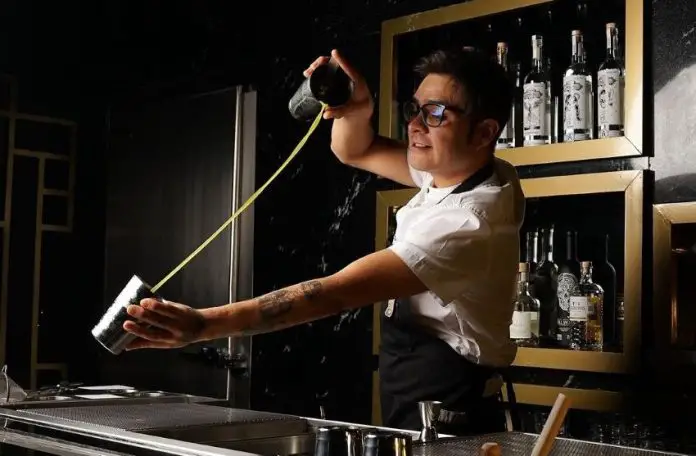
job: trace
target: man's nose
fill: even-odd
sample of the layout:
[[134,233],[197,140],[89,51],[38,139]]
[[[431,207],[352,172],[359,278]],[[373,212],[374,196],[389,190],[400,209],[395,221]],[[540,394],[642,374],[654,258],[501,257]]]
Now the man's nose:
[[419,113],[415,116],[414,116],[408,124],[408,132],[417,132],[426,133],[428,132],[428,128],[423,118],[422,113]]

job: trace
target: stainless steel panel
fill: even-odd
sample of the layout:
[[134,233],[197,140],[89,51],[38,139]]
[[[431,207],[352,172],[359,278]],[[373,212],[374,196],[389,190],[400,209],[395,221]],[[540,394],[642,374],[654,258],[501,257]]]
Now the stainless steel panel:
[[[536,435],[512,432],[462,438],[455,438],[419,445],[413,445],[413,456],[458,456],[472,454],[477,454],[481,446],[487,442],[495,442],[500,445],[502,454],[506,456],[529,456],[537,439]],[[638,449],[567,439],[557,439],[553,449],[550,454],[554,456],[655,456],[676,455],[676,453],[670,453]]]
[[287,435],[305,432],[308,426],[305,420],[295,417],[268,413],[195,404],[153,404],[121,405],[34,409],[24,410],[27,415],[55,418],[68,421],[103,426],[136,432],[153,433],[163,436],[169,431],[206,426],[210,427],[223,426],[228,434],[247,438],[259,437],[271,435]]

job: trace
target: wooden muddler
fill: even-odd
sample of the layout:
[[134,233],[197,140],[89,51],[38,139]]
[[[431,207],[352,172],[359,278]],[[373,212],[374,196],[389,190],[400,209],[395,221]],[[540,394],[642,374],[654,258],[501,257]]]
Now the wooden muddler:
[[565,418],[570,405],[570,401],[564,394],[558,394],[557,398],[537,441],[532,451],[531,456],[548,456],[551,450]]
[[483,444],[479,452],[479,456],[501,456],[501,451],[500,446],[496,443],[488,442]]

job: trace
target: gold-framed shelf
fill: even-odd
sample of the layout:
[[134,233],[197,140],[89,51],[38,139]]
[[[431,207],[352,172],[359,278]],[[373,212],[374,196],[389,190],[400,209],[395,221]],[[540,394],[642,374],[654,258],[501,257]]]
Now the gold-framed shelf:
[[[516,166],[531,165],[623,157],[634,157],[643,155],[643,123],[644,15],[643,0],[625,0],[625,21],[624,42],[626,75],[625,79],[624,102],[625,125],[623,137],[598,139],[569,143],[560,143],[538,146],[513,148],[496,151],[496,155]],[[398,80],[397,75],[398,51],[396,43],[398,37],[431,28],[462,22],[487,16],[553,2],[553,0],[473,0],[466,2],[387,20],[382,23],[381,34],[380,86],[379,95],[379,135],[397,139],[399,131],[397,93]]]
[[[634,372],[639,366],[641,345],[642,259],[644,220],[643,210],[645,177],[648,170],[633,170],[522,179],[520,184],[527,199],[548,197],[616,193],[623,194],[624,210],[624,248],[623,269],[625,316],[622,352],[579,351],[549,348],[520,348],[513,365],[521,367],[618,374]],[[375,250],[387,248],[390,232],[390,218],[395,207],[404,206],[419,190],[410,188],[377,192],[376,199],[376,217]],[[575,404],[576,408],[593,407],[616,393],[598,390],[578,390],[583,392],[579,398],[581,402]],[[380,343],[380,311],[382,303],[376,303],[373,309],[373,354],[378,355]],[[373,422],[378,423],[381,418],[379,411],[379,373],[375,372],[373,378]],[[551,400],[540,403],[538,391],[533,395],[525,384],[521,391],[525,392],[518,402],[545,405]],[[559,391],[558,387],[535,385],[547,393]],[[618,402],[613,399],[608,404],[613,408]]]

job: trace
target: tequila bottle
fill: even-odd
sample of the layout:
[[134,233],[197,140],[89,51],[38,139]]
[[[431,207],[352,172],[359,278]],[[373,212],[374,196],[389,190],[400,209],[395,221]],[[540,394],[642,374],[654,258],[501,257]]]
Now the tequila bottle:
[[517,345],[524,346],[534,346],[538,345],[539,337],[539,319],[540,305],[538,300],[533,297],[529,292],[529,263],[519,263],[518,271],[517,294],[514,303],[512,322],[510,326],[510,337]]
[[601,351],[603,347],[603,306],[604,292],[601,287],[592,281],[592,263],[584,260],[581,264],[581,278],[578,287],[578,291],[570,300],[571,340],[571,349],[588,349]]
[[598,133],[599,138],[624,136],[624,95],[625,71],[618,57],[619,47],[619,32],[615,23],[607,23],[606,28],[606,58],[600,65],[597,75],[598,94],[597,101]]
[[594,122],[592,118],[592,103],[593,99],[592,86],[592,76],[586,64],[583,36],[579,30],[573,30],[571,34],[572,51],[571,64],[567,69],[563,78],[563,123],[564,141],[569,142],[590,139]]
[[532,60],[531,69],[525,78],[523,89],[523,123],[524,145],[529,146],[546,144],[550,142],[552,125],[551,118],[552,113],[551,102],[551,83],[547,67],[544,63],[543,52],[543,37],[539,35],[532,35]]

